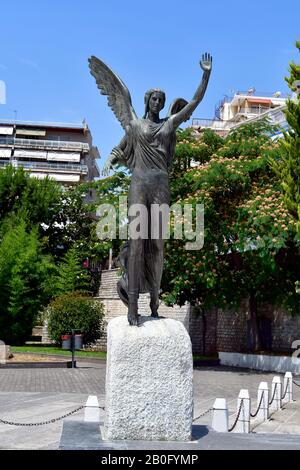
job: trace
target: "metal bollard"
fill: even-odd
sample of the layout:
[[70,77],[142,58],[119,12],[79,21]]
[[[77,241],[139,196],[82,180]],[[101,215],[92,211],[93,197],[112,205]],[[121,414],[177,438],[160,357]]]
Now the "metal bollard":
[[282,385],[280,376],[274,376],[273,380],[272,381],[271,398],[272,402],[270,404],[270,410],[274,411],[279,410],[282,408],[282,398],[281,400],[282,394]]
[[212,419],[212,429],[213,429],[218,432],[227,432],[228,430],[228,410],[227,406],[226,399],[222,398],[216,398],[216,399],[213,406]]
[[269,390],[268,383],[266,382],[261,382],[259,385],[258,389],[257,402],[257,407],[261,401],[261,403],[257,414],[256,420],[259,421],[266,421],[268,418],[269,412]]
[[98,396],[89,396],[85,406],[84,421],[89,422],[100,422],[100,414],[99,403],[97,397]]
[[293,400],[293,377],[291,372],[286,372],[284,376],[283,387],[283,392],[284,394],[286,390],[286,394],[284,397],[282,401],[285,402],[292,402]]
[[[249,394],[249,391],[246,389],[241,389],[238,397],[237,408],[237,413],[240,410],[240,413],[237,423],[233,431],[233,432],[238,433],[250,433],[250,418],[251,402]],[[243,404],[241,408],[241,411],[240,409],[241,403],[242,399],[243,400]]]

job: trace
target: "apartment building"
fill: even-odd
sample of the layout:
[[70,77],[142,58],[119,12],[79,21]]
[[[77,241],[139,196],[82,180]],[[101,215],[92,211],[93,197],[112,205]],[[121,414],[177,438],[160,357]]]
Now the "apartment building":
[[91,181],[100,175],[96,160],[100,157],[97,147],[93,145],[91,133],[86,123],[76,124],[41,122],[13,121],[0,119],[0,169],[10,164],[16,167],[22,167],[33,176],[40,178],[48,176],[65,185],[86,181]]
[[273,93],[265,92],[256,92],[255,88],[251,88],[247,91],[238,91],[232,96],[225,96],[216,107],[214,119],[202,119],[196,118],[192,120],[192,128],[200,131],[205,128],[209,128],[215,131],[220,135],[226,135],[231,129],[236,128],[245,123],[258,120],[264,117],[268,117],[271,122],[278,124],[282,127],[286,127],[286,122],[284,112],[286,104],[287,95],[283,94],[279,91]]

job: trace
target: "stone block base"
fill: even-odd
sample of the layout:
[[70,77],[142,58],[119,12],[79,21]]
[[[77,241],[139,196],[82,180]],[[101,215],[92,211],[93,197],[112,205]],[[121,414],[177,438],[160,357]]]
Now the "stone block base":
[[182,323],[172,319],[141,317],[139,326],[129,326],[126,315],[110,320],[108,327],[107,358],[105,422],[104,430],[106,439],[117,440],[190,440],[191,436],[193,411],[193,364],[190,338]]

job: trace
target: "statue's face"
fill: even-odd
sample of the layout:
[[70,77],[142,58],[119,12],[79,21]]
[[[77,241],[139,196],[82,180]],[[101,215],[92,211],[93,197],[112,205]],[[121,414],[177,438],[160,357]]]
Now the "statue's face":
[[149,110],[152,112],[157,114],[163,109],[164,105],[164,97],[162,93],[158,92],[153,92],[150,98],[149,103]]

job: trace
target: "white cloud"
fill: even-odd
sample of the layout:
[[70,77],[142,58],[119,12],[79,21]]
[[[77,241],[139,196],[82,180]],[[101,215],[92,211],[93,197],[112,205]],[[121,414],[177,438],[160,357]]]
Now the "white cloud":
[[20,61],[21,63],[30,67],[36,70],[40,70],[40,66],[34,61],[29,59],[23,58],[21,58]]

